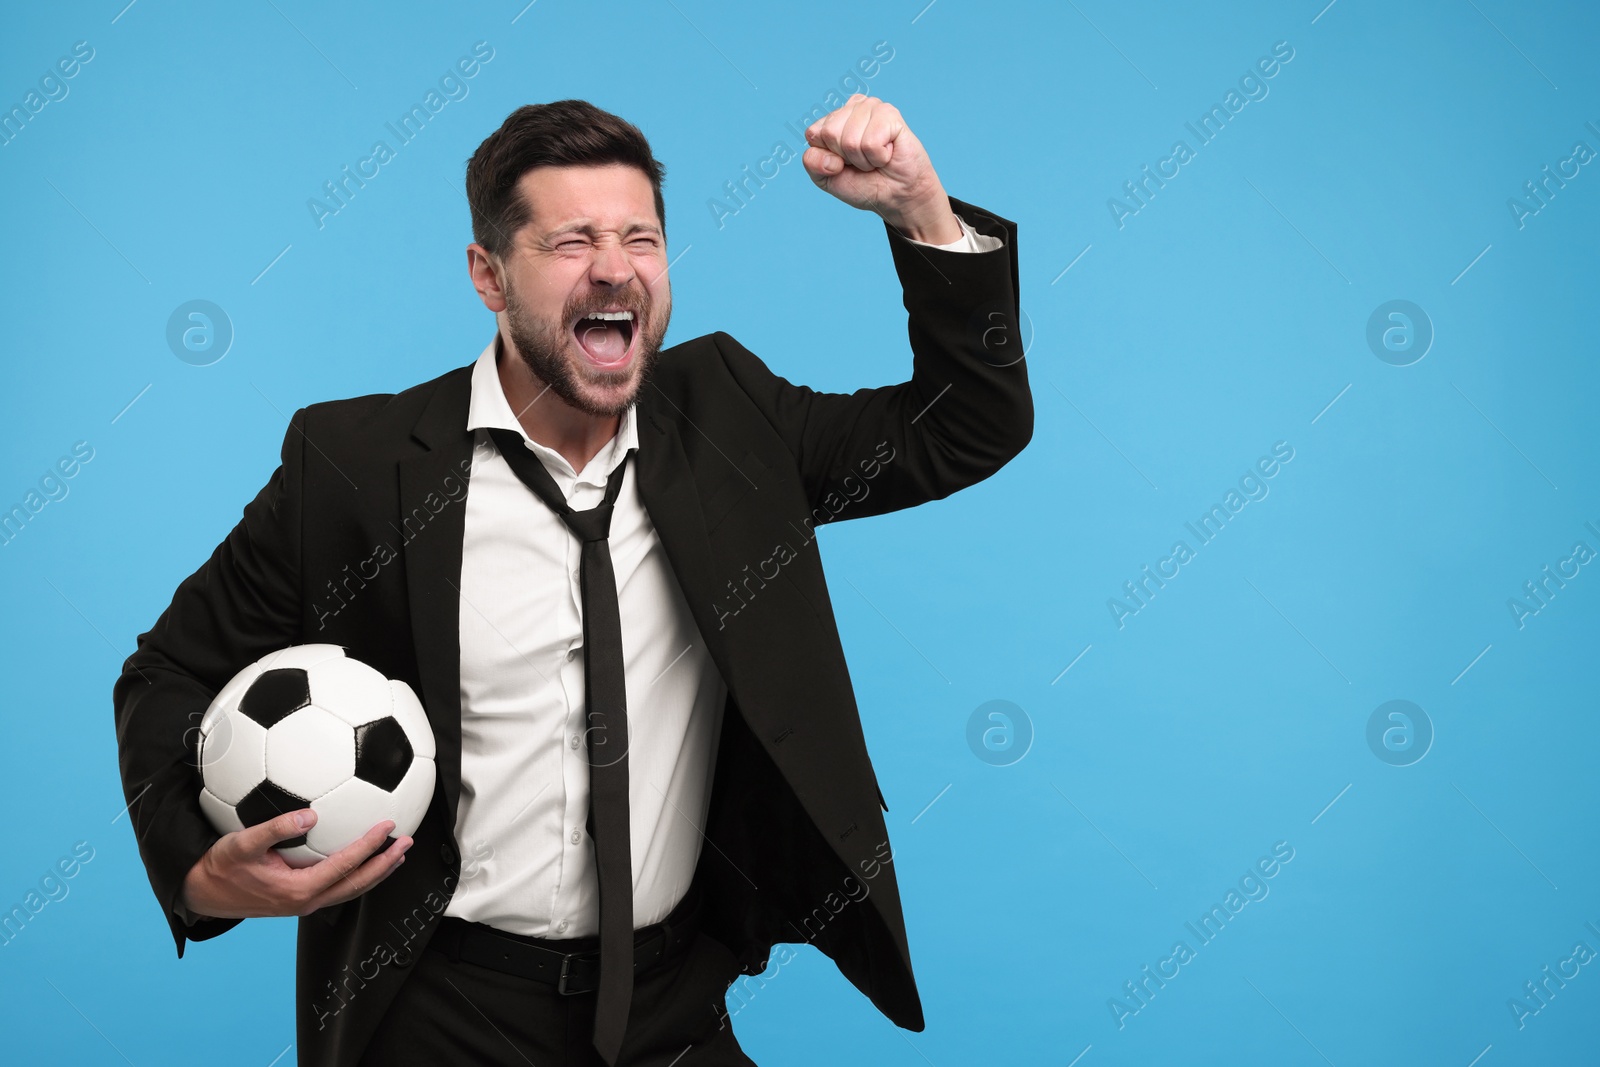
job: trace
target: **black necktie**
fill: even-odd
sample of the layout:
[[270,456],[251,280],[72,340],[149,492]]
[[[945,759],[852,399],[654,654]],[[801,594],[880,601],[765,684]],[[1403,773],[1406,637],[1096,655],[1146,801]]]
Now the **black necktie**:
[[590,800],[587,827],[594,846],[599,898],[600,966],[593,1037],[595,1047],[607,1064],[614,1064],[622,1042],[633,991],[633,911],[628,782],[628,741],[624,664],[619,606],[608,540],[611,518],[632,448],[608,477],[603,502],[588,511],[571,510],[548,471],[515,431],[495,427],[489,431],[507,464],[563,521],[582,542],[580,579],[586,691],[586,733],[590,770]]

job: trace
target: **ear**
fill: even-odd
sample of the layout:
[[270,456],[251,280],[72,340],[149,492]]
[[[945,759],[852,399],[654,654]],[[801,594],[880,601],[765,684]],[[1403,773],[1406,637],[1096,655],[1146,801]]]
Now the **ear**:
[[487,309],[497,314],[506,309],[505,290],[504,286],[505,270],[503,262],[498,255],[490,252],[479,243],[475,242],[467,246],[469,276],[474,288]]

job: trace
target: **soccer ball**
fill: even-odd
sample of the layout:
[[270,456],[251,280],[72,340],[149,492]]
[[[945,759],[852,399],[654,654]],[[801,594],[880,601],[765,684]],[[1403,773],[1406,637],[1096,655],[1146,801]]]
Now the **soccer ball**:
[[294,645],[263,657],[234,676],[212,702],[201,720],[196,754],[203,784],[199,803],[219,833],[233,832],[307,806],[317,812],[317,822],[304,834],[274,845],[290,867],[307,867],[357,840],[381,820],[395,821],[389,840],[415,832],[427,809],[435,787],[435,742],[426,714],[410,686],[345,655],[342,646],[327,644]]

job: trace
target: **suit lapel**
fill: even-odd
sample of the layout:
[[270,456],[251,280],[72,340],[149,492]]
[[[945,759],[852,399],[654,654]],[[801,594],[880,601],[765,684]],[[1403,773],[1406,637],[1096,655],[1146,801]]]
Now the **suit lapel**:
[[466,429],[471,379],[471,364],[442,379],[411,433],[428,451],[399,461],[399,512],[393,521],[403,541],[410,623],[422,699],[435,735],[437,771],[444,791],[449,829],[454,829],[460,786],[461,733],[459,615],[465,508],[465,492],[450,493],[451,484],[466,486],[474,436]]
[[697,486],[681,441],[676,421],[661,411],[660,391],[648,383],[640,393],[637,426],[639,435],[638,474],[640,496],[714,663],[732,691],[735,685],[734,669],[715,613],[712,594],[713,573],[709,539]]

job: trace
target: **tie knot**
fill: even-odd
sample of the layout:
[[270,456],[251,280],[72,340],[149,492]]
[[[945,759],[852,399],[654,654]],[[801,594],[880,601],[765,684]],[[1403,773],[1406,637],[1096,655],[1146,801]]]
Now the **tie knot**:
[[506,428],[493,428],[489,431],[502,456],[515,474],[564,521],[568,528],[584,543],[607,540],[615,502],[624,479],[628,460],[634,451],[631,447],[608,476],[603,500],[593,508],[581,511],[574,510],[567,504],[555,482],[540,460],[525,447],[520,435]]
[[613,504],[609,501],[604,501],[592,509],[577,511],[567,508],[561,516],[571,531],[583,542],[605,541],[608,537],[613,510]]

